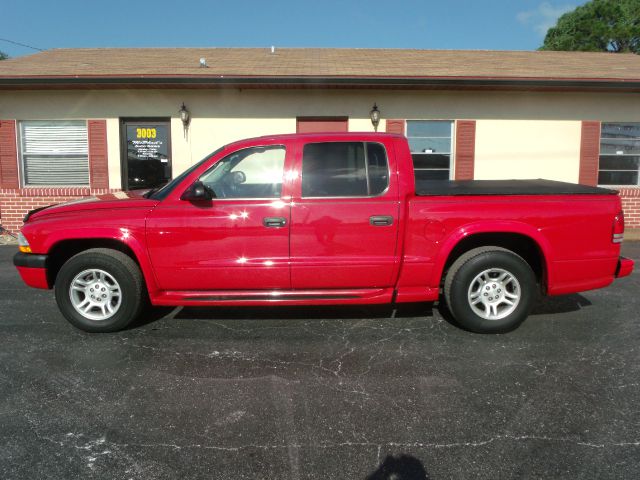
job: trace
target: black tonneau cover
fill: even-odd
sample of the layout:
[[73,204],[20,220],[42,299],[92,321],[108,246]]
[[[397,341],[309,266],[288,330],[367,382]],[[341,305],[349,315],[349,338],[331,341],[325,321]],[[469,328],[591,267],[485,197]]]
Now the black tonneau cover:
[[539,179],[533,180],[472,180],[458,181],[436,180],[416,180],[416,196],[462,196],[485,195],[616,195],[617,191],[605,188],[588,186],[564,182]]

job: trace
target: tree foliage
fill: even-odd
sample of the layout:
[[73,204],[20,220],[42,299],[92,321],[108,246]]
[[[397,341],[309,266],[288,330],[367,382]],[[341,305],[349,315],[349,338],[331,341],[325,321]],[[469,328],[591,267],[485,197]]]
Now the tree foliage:
[[9,58],[9,56],[5,53],[1,51],[0,52],[0,60],[4,60]]
[[561,16],[558,20],[556,25],[548,30],[542,46],[539,50],[572,51],[629,52],[640,53],[640,0],[593,0]]

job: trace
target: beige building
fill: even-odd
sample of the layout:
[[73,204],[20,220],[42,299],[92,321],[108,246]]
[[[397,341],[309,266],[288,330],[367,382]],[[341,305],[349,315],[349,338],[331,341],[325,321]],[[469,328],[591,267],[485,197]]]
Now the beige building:
[[542,178],[613,187],[621,192],[628,226],[640,228],[640,56],[602,53],[309,49],[210,49],[90,49],[54,50],[0,62],[0,223],[10,231],[18,230],[23,215],[31,208],[78,197],[123,189],[148,188],[170,179],[221,145],[246,137],[301,131],[373,131],[370,112],[375,103],[382,114],[378,130],[405,134],[410,140],[417,177],[447,179],[487,179]]

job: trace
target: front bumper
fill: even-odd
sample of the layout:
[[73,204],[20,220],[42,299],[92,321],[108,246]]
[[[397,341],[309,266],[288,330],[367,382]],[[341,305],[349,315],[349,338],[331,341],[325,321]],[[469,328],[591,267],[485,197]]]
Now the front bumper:
[[30,287],[45,289],[49,289],[50,287],[47,274],[47,255],[30,254],[19,252],[13,257],[13,262],[17,269],[23,281]]
[[620,257],[617,265],[615,277],[618,278],[624,277],[629,275],[632,273],[634,266],[634,261],[630,259],[624,257]]

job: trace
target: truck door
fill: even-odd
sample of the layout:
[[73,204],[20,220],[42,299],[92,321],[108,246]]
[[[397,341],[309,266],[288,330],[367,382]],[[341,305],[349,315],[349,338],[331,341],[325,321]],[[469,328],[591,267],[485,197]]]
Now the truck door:
[[147,239],[149,255],[161,290],[243,290],[290,289],[289,252],[290,201],[283,201],[283,178],[285,162],[291,151],[283,145],[250,146],[233,152],[217,162],[198,179],[215,194],[211,201],[193,202],[178,199],[162,201],[150,214],[147,221]]
[[386,287],[392,286],[398,229],[399,204],[397,180],[389,161],[394,145],[386,139],[382,141],[309,141],[298,148],[296,167],[300,180],[295,186],[291,214],[291,239],[290,244],[292,289],[306,289]]

